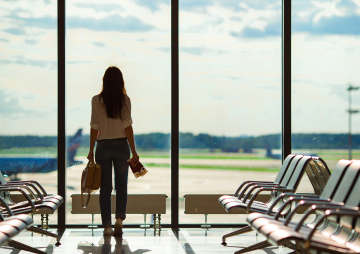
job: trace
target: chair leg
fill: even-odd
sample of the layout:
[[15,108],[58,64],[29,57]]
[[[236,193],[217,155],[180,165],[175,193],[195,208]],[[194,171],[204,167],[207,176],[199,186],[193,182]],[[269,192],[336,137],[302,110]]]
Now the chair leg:
[[46,254],[46,252],[42,251],[32,247],[16,241],[14,240],[9,240],[8,242],[8,246],[10,246],[10,247],[26,251],[40,254]]
[[45,215],[46,223],[46,228],[44,229],[48,230],[49,228],[48,224],[49,222],[49,214],[47,214]]
[[40,228],[33,226],[31,226],[26,229],[31,232],[40,234],[45,235],[56,238],[57,239],[57,243],[54,245],[58,246],[61,245],[60,240],[60,239],[59,235],[55,234]]
[[238,251],[237,251],[233,254],[247,253],[245,252],[253,251],[258,249],[262,249],[267,247],[272,246],[269,242],[265,240],[265,241],[260,242],[250,246],[242,249]]
[[223,242],[221,244],[225,246],[227,245],[226,240],[227,238],[238,235],[245,233],[250,232],[253,230],[250,226],[246,226],[238,230],[232,232],[223,236],[222,239]]
[[286,242],[285,242],[282,244],[283,246],[291,249],[296,250],[296,245],[291,242],[292,241],[288,241]]

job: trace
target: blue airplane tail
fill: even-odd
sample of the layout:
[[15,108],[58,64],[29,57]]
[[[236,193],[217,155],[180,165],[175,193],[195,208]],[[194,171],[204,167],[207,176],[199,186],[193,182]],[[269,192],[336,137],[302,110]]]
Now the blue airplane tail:
[[81,143],[82,137],[82,129],[80,128],[73,137],[72,137],[68,140],[67,153],[67,166],[70,166],[81,163],[82,162],[75,161],[75,159],[74,158]]
[[273,154],[271,148],[268,146],[264,147],[266,148],[266,157],[276,159],[281,159],[281,155],[279,154]]

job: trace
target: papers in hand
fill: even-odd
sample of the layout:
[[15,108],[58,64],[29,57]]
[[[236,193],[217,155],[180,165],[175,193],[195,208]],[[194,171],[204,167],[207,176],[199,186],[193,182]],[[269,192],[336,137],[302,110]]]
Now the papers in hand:
[[132,171],[136,178],[141,177],[139,176],[143,176],[148,172],[144,166],[139,162],[137,164],[133,164],[130,159],[128,160],[127,161]]

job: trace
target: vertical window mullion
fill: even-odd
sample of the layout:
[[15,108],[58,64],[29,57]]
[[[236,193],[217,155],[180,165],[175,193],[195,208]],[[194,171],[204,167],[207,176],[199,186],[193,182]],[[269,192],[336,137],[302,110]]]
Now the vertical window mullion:
[[64,198],[64,202],[58,209],[58,229],[65,229],[66,215],[66,144],[65,121],[65,0],[61,0],[57,2],[58,16],[57,32],[58,32],[58,72],[58,147],[57,151],[58,165],[58,194]]
[[171,228],[178,228],[179,222],[179,0],[172,0],[171,3]]
[[282,160],[284,161],[285,157],[291,153],[291,0],[283,0],[282,3]]

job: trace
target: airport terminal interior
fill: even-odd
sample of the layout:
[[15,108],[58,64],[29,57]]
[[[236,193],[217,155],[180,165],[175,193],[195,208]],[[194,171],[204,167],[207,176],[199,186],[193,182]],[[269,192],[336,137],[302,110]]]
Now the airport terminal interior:
[[[0,254],[51,253],[122,253],[185,253],[189,254],[212,253],[360,253],[360,95],[360,0],[66,0],[0,0]],[[91,99],[102,91],[104,72],[110,66],[116,66],[122,71],[126,92],[131,101],[131,115],[137,153],[147,173],[140,176],[129,167],[126,218],[123,222],[122,236],[104,235],[99,202],[99,191],[82,195],[81,176],[89,162]],[[112,223],[115,223],[115,206],[116,190],[112,190]]]

